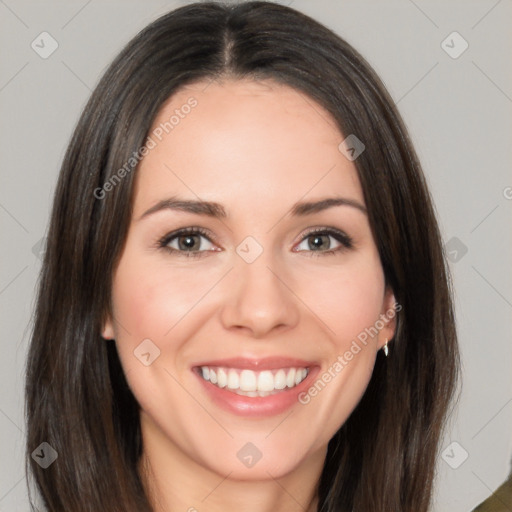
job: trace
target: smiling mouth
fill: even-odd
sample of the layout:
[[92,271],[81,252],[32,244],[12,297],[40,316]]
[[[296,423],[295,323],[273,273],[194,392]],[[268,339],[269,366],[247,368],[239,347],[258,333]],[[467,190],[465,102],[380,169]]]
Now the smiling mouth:
[[293,367],[259,371],[255,371],[248,369],[242,369],[217,366],[199,366],[194,368],[196,372],[201,378],[217,387],[234,393],[242,396],[253,397],[263,397],[285,392],[297,386],[309,375],[310,367]]

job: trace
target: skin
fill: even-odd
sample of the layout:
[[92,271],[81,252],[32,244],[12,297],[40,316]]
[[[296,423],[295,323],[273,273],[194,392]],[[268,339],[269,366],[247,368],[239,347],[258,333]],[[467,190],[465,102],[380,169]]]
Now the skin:
[[[102,331],[103,338],[114,339],[127,380],[140,406],[144,452],[139,468],[156,510],[207,511],[243,510],[247,512],[315,511],[318,504],[316,486],[322,470],[328,442],[353,411],[369,383],[378,350],[394,335],[395,321],[388,318],[396,303],[392,291],[386,287],[381,263],[366,213],[345,204],[303,217],[292,217],[289,212],[295,202],[341,196],[365,205],[356,167],[337,149],[343,137],[330,114],[310,98],[292,88],[269,81],[227,80],[220,82],[191,84],[173,95],[163,107],[154,122],[154,127],[165,121],[192,96],[199,102],[143,159],[137,172],[131,225],[113,281],[113,310]],[[225,411],[211,401],[190,368],[194,363],[228,357],[262,357],[280,355],[317,361],[323,374],[348,349],[359,334],[385,314],[384,325],[324,388],[307,404],[298,403],[282,414],[265,418],[246,418]],[[176,195],[192,200],[221,202],[229,215],[224,219],[167,209],[139,218],[160,200]],[[212,237],[194,236],[197,257],[186,257],[183,238],[174,238],[170,245],[182,253],[170,253],[158,247],[157,241],[174,230],[196,226],[208,229]],[[339,229],[353,238],[353,247],[325,255],[320,252],[344,246],[328,235],[318,249],[306,231],[315,227]],[[133,353],[142,340],[149,338],[161,352],[151,365],[145,367]],[[235,250],[248,235],[254,238],[264,250],[254,262],[248,264]],[[262,458],[249,469],[235,455],[249,441],[262,452]]]

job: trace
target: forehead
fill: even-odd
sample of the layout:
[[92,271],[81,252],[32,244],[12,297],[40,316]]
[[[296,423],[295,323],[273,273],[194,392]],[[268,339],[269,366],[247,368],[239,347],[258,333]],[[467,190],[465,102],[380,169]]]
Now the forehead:
[[337,148],[344,138],[331,114],[303,92],[271,80],[254,81],[245,79],[194,83],[180,89],[163,105],[155,119],[149,134],[153,147],[143,159],[137,172],[134,214],[166,194],[179,194],[194,198],[250,205],[257,201],[260,206],[272,204],[294,203],[306,195],[308,199],[339,193],[364,203],[361,189],[355,166]]

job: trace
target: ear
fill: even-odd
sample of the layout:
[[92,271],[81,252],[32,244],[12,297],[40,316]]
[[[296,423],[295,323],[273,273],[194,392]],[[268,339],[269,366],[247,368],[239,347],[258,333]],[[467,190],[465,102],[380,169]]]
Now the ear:
[[107,314],[107,318],[104,322],[101,334],[104,339],[109,340],[113,340],[115,337],[114,329],[110,314]]
[[396,330],[396,316],[402,307],[396,301],[392,288],[387,285],[385,292],[380,318],[381,322],[385,325],[379,330],[378,339],[378,347],[379,349],[383,347],[387,341],[389,342],[394,337]]

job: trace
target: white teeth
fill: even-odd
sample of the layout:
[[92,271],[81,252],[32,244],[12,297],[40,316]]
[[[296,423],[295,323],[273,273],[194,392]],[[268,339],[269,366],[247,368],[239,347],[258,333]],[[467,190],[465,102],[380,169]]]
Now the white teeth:
[[259,391],[273,391],[274,389],[274,378],[271,372],[269,371],[262,371],[258,376],[258,386],[257,386]]
[[226,374],[226,371],[222,368],[218,368],[217,375],[217,383],[218,387],[222,388],[226,387],[228,382],[228,378]]
[[[275,389],[279,389],[277,390],[284,389],[286,386],[286,374],[284,370],[280,369],[276,374],[274,377],[274,383]],[[307,371],[306,369],[306,373],[307,375]]]
[[[240,372],[240,386],[239,386],[242,391],[257,391],[257,383],[256,376],[255,372],[245,369]],[[233,371],[235,370],[230,370]]]
[[240,380],[238,375],[235,371],[231,369],[228,374],[227,379],[227,387],[230,389],[238,389],[240,386]]
[[295,374],[296,372],[294,368],[290,369],[287,375],[286,382],[288,387],[293,387],[295,383]]
[[251,397],[272,395],[286,388],[292,388],[301,383],[307,376],[309,372],[309,368],[286,368],[275,370],[267,370],[256,372],[246,369],[241,370],[233,368],[211,367],[204,366],[200,368],[202,377],[221,388],[226,388],[238,394]]

